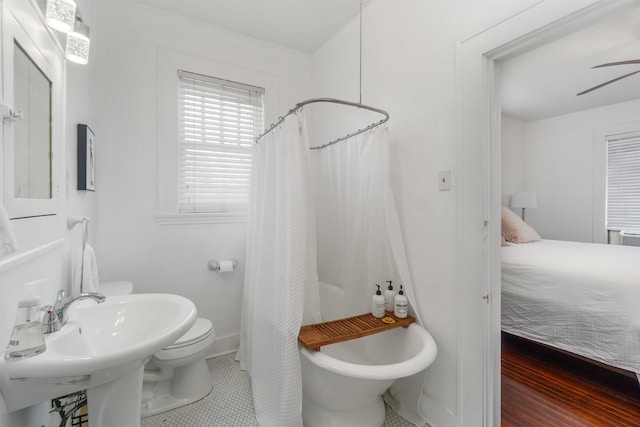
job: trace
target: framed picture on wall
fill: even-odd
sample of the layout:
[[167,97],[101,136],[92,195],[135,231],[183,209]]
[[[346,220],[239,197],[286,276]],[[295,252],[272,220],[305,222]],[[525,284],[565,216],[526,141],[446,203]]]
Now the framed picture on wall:
[[82,190],[95,191],[95,135],[91,129],[85,124],[78,124],[78,143],[77,147],[78,175],[78,190]]

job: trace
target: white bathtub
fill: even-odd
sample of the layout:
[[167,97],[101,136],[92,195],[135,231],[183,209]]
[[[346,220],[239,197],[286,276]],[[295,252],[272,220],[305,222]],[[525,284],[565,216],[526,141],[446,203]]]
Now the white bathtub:
[[406,328],[398,328],[361,338],[322,347],[321,351],[309,350],[300,345],[303,392],[303,419],[305,427],[379,427],[384,423],[385,413],[382,395],[393,383],[396,379],[412,375],[426,369],[435,359],[437,352],[435,341],[425,329],[415,323]]

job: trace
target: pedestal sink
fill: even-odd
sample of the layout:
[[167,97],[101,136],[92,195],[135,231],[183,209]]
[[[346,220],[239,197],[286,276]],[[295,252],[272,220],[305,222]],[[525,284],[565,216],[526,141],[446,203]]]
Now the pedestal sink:
[[89,407],[89,425],[99,427],[139,426],[140,421],[140,405],[143,368],[150,356],[172,343],[189,330],[197,318],[196,306],[189,300],[181,296],[168,294],[134,294],[110,297],[101,305],[91,301],[76,302],[68,311],[68,321],[60,331],[45,335],[46,349],[42,354],[20,360],[0,360],[0,390],[8,411],[14,411],[50,399],[87,388]]

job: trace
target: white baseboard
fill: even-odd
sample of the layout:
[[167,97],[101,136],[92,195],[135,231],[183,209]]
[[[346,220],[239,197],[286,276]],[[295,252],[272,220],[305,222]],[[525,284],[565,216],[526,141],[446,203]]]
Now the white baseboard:
[[427,424],[431,427],[442,427],[457,426],[457,417],[449,410],[440,404],[433,400],[427,395],[423,394],[420,404],[420,409],[427,418]]
[[230,353],[236,351],[239,347],[239,334],[234,334],[221,337],[217,337],[207,358],[215,357]]

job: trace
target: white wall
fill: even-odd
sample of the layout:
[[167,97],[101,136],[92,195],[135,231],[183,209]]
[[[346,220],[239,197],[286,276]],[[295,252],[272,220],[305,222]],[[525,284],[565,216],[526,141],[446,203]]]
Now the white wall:
[[[640,122],[638,114],[640,110],[640,101],[637,100],[523,124],[526,138],[524,162],[519,166],[526,174],[524,189],[537,192],[538,208],[527,210],[527,221],[543,238],[587,242],[606,242],[604,185],[605,181],[605,153],[604,136],[633,129],[640,130]],[[514,142],[514,135],[503,128],[503,155]],[[503,178],[503,193],[516,189],[509,189]]]
[[[96,46],[101,36],[96,25],[96,2],[92,0],[76,0],[84,21],[90,28],[90,34],[91,40],[89,62],[85,66],[67,61],[66,115],[65,119],[66,149],[65,155],[66,161],[66,168],[65,185],[67,196],[67,206],[66,213],[70,213],[80,218],[85,217],[89,219],[89,239],[92,243],[99,225],[95,209],[97,194],[91,191],[77,191],[77,124],[85,124],[94,130],[95,115],[93,106],[95,102],[97,58],[99,50]],[[77,225],[71,230],[72,258],[76,255],[76,250],[82,246],[82,225]],[[100,144],[99,138],[95,144]]]
[[525,123],[502,114],[502,122],[501,120],[502,131],[502,206],[509,206],[510,201],[510,197],[513,193],[521,191],[527,191],[525,170],[526,164],[525,158],[526,142]]
[[[155,216],[157,212],[156,123],[156,51],[161,48],[270,75],[278,81],[279,92],[265,94],[276,99],[276,111],[266,111],[266,122],[270,123],[309,92],[310,56],[177,16],[165,13],[124,0],[99,3],[99,25],[102,30],[102,38],[98,40],[97,67],[97,86],[93,93],[97,106],[94,123],[97,143],[97,215],[101,225],[95,236],[100,281],[123,279],[134,281],[135,292],[163,292],[180,294],[195,302],[200,316],[211,319],[218,335],[213,353],[237,348],[244,272],[246,223],[174,225],[158,225]],[[219,260],[235,258],[239,263],[237,271],[220,275],[207,269],[207,261],[212,258]]]
[[[481,286],[482,276],[474,283],[459,283],[458,272],[466,267],[457,260],[458,243],[466,239],[458,235],[458,201],[457,196],[459,171],[454,169],[459,160],[456,130],[456,43],[505,18],[527,2],[473,1],[430,2],[406,0],[401,2],[374,1],[365,9],[363,51],[363,103],[388,110],[391,117],[389,124],[391,139],[391,175],[413,280],[422,317],[438,345],[438,357],[429,370],[423,407],[432,425],[482,425],[481,415],[471,419],[463,419],[461,393],[470,383],[478,384],[481,372],[465,372],[459,369],[461,345],[458,341],[458,329],[474,325],[465,325],[457,297],[458,293]],[[358,23],[355,19],[314,55],[314,96],[327,96],[358,100]],[[452,170],[452,192],[438,192],[437,177],[440,170]],[[477,407],[468,412],[480,414],[481,409]]]

